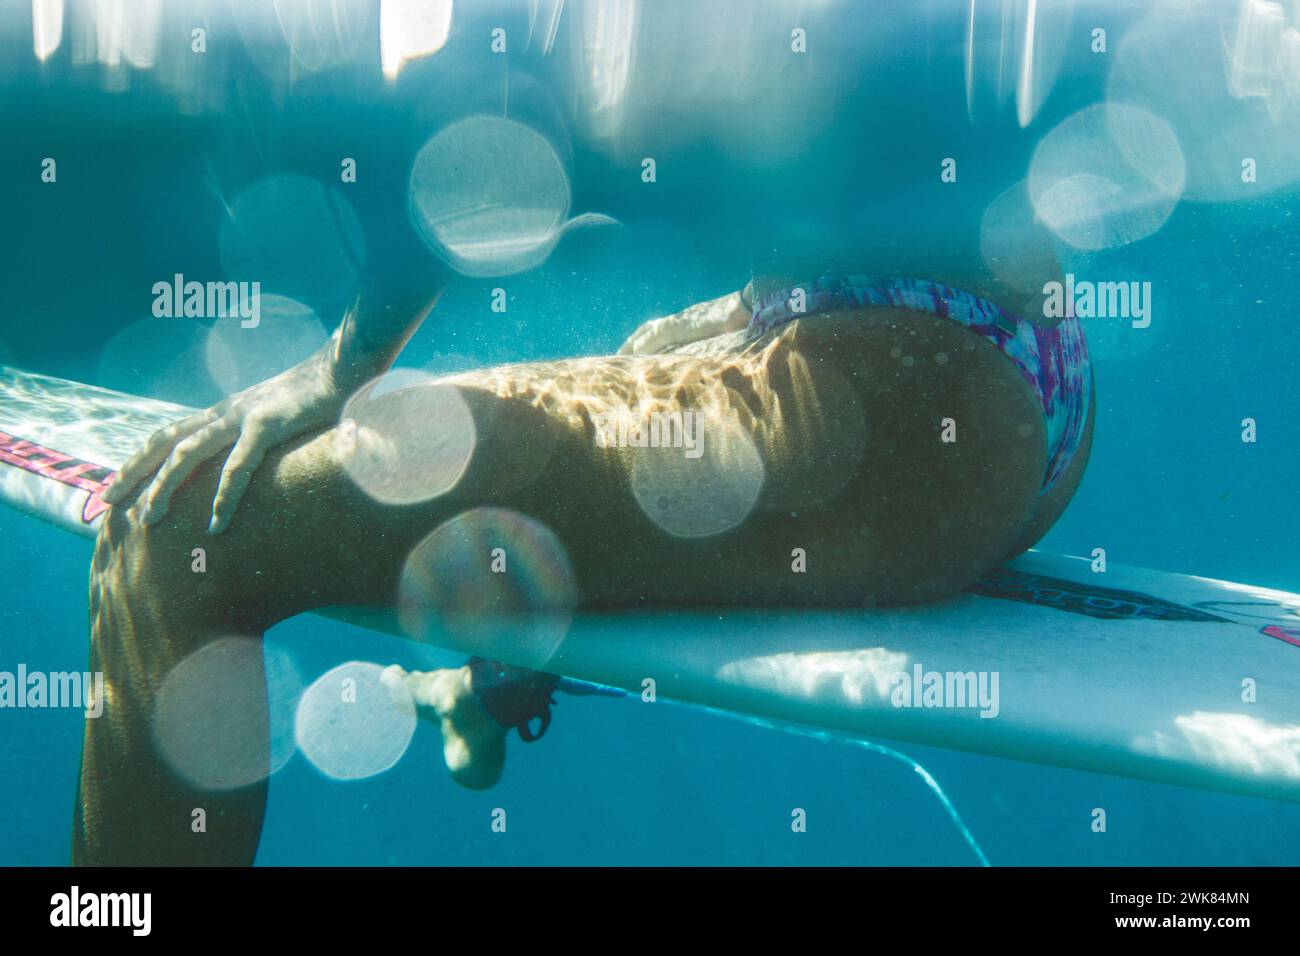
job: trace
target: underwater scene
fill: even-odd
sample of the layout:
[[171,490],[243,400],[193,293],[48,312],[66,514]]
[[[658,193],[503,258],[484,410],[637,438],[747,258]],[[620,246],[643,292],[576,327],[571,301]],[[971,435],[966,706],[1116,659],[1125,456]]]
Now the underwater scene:
[[0,192],[9,227],[0,262],[0,518],[0,865],[515,866],[1292,866],[1300,864],[1300,320],[1300,0],[10,0],[0,5]]

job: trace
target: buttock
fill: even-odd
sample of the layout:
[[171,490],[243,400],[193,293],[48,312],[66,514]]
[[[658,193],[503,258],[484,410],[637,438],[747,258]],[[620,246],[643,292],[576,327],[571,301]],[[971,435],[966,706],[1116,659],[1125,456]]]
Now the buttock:
[[979,334],[1007,357],[1021,373],[1032,390],[1044,422],[1047,445],[1047,462],[1040,494],[1048,493],[1073,462],[1085,435],[1091,402],[1092,376],[1087,348],[1078,319],[1071,314],[1054,327],[1033,323],[979,296],[933,281],[904,277],[847,276],[825,276],[753,299],[752,317],[745,331],[732,334],[738,342],[750,342],[794,320],[818,313],[889,307],[913,313],[947,318]]

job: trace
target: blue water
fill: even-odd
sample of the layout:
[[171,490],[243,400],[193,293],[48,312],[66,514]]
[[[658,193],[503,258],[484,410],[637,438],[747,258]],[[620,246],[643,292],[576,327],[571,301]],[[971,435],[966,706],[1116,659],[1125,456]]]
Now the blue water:
[[[265,23],[241,24],[238,4],[193,4],[209,16],[211,51],[194,83],[212,102],[188,113],[155,71],[131,69],[128,90],[104,89],[115,74],[95,64],[74,64],[70,34],[43,65],[35,60],[26,6],[0,14],[0,106],[6,121],[0,185],[9,224],[0,270],[6,301],[0,324],[0,359],[24,368],[201,405],[223,393],[204,371],[163,374],[168,360],[193,344],[149,314],[151,284],[174,274],[221,279],[228,264],[219,240],[228,205],[259,177],[290,172],[336,185],[339,155],[359,155],[362,177],[381,137],[431,133],[458,117],[506,111],[553,142],[572,188],[571,216],[593,211],[618,221],[569,231],[540,266],[506,278],[459,279],[402,355],[399,364],[438,371],[492,363],[613,352],[639,322],[739,288],[753,273],[782,273],[950,246],[977,260],[980,216],[1003,190],[1025,177],[1037,146],[1058,123],[1106,97],[1113,54],[1141,11],[1122,5],[1074,5],[1058,75],[1025,129],[1007,105],[972,119],[962,83],[966,5],[937,2],[883,15],[874,4],[730,4],[641,4],[641,56],[627,95],[622,133],[602,140],[582,117],[572,60],[583,4],[564,4],[554,50],[517,42],[528,33],[527,4],[457,4],[450,37],[438,54],[407,64],[395,94],[378,77],[377,20],[362,18],[358,51],[294,79],[261,67],[240,43]],[[459,789],[443,770],[437,729],[423,724],[397,767],[367,781],[338,783],[297,754],[273,778],[259,864],[972,864],[976,858],[922,779],[901,763],[857,748],[784,734],[680,707],[598,698],[562,698],[547,738],[528,747],[512,739],[504,781],[486,794]],[[1300,591],[1300,513],[1293,490],[1300,458],[1297,187],[1273,169],[1270,187],[1209,203],[1182,196],[1152,235],[1085,256],[1060,245],[1063,264],[1084,275],[1151,280],[1157,299],[1149,343],[1100,329],[1096,339],[1097,434],[1089,470],[1069,510],[1038,547],[1072,555],[1105,546],[1110,561]],[[993,864],[1298,864],[1300,807],[905,745],[938,781]],[[7,511],[0,513],[0,669],[81,670],[87,661],[86,543]],[[82,721],[77,711],[0,712],[0,864],[56,864],[67,860]],[[290,653],[308,682],[343,661],[366,660],[420,668],[460,663],[456,656],[315,617],[282,623],[267,638]],[[295,295],[332,328],[351,287],[309,255]],[[794,19],[809,30],[807,61],[782,62],[784,82],[767,85],[759,44],[786,58]],[[157,347],[132,363],[113,344],[140,321]],[[490,28],[503,23],[517,44],[504,57],[486,50]],[[1087,29],[1096,21],[1110,27],[1112,54],[1091,54]],[[665,10],[700,29],[666,46]],[[344,264],[359,255],[345,232],[323,247]],[[959,157],[958,183],[939,186],[939,159]],[[1188,169],[1204,157],[1174,116]],[[188,43],[188,26],[165,20],[162,43]],[[58,185],[39,182],[40,159],[58,157]],[[485,308],[495,287],[508,290],[507,314]],[[808,832],[791,833],[791,807],[808,810]],[[1244,417],[1258,419],[1259,441],[1239,441]],[[1108,832],[1090,831],[1092,808],[1107,808]],[[641,182],[642,157],[657,159],[658,182]],[[490,831],[493,809],[508,810],[508,834]],[[722,78],[700,63],[734,65]]]

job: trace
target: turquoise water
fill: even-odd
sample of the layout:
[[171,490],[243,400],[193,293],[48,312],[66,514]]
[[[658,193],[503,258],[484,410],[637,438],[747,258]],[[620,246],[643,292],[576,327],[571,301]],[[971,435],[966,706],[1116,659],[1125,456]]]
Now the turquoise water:
[[[70,6],[60,46],[39,62],[26,5],[0,13],[0,102],[6,131],[0,186],[11,225],[0,272],[8,298],[0,329],[0,359],[24,368],[200,406],[283,366],[334,325],[374,244],[364,237],[384,208],[376,180],[402,181],[419,146],[458,119],[506,115],[548,144],[516,139],[507,153],[530,167],[505,183],[516,206],[572,219],[591,212],[616,222],[577,222],[522,272],[457,280],[398,363],[438,371],[502,362],[612,352],[642,320],[738,289],[747,279],[849,269],[916,270],[990,277],[989,250],[1011,241],[1002,269],[1042,252],[1000,197],[1024,182],[1063,270],[1099,281],[1150,281],[1151,327],[1108,318],[1087,322],[1098,394],[1096,443],[1083,487],[1039,548],[1078,555],[1104,545],[1111,561],[1300,591],[1300,514],[1294,490],[1300,428],[1296,157],[1290,6],[1059,4],[1036,20],[1031,66],[1025,67],[1026,3],[968,4],[712,3],[533,4],[519,3],[456,4],[445,46],[405,65],[392,87],[381,76],[376,5],[282,4],[278,21],[241,4],[168,4],[152,67],[86,63]],[[445,775],[436,729],[423,725],[394,769],[361,782],[333,782],[298,753],[274,776],[259,864],[746,863],[972,864],[975,856],[922,780],[903,764],[850,746],[784,734],[684,708],[565,696],[546,739],[528,747],[512,739],[505,780],[488,794],[463,791]],[[906,745],[942,786],[990,861],[996,864],[1294,864],[1300,861],[1300,807]],[[0,513],[1,667],[75,671],[86,663],[86,543],[7,511]],[[65,862],[82,726],[77,711],[0,712],[0,865]],[[179,272],[199,280],[267,276],[264,289],[301,305],[275,347],[212,361],[207,335],[221,320],[152,318],[152,285]],[[398,663],[409,669],[460,663],[456,656],[321,619],[300,617],[270,632],[307,683],[346,660]],[[488,210],[466,227],[491,248],[503,225]],[[1082,112],[1106,102],[1142,112],[1113,114],[1100,132]],[[208,24],[208,52],[189,58],[193,22]],[[809,810],[808,833],[790,833],[790,807]],[[508,839],[488,827],[495,807],[510,812]],[[340,156],[357,158],[358,183],[340,182]],[[1110,831],[1091,833],[1089,812],[1106,807]],[[441,170],[442,180],[473,192],[464,170]],[[570,195],[535,173],[552,161]],[[1258,442],[1239,441],[1245,417],[1258,420]],[[57,158],[57,182],[41,182],[42,158]],[[495,287],[507,290],[507,312],[487,308]],[[791,28],[806,30],[807,53],[792,51]],[[1257,181],[1241,181],[1242,158],[1257,160]],[[506,30],[507,52],[491,51],[493,28]],[[956,159],[956,182],[941,181],[943,159]],[[1107,30],[1107,51],[1092,52],[1098,25]],[[643,182],[644,158],[655,159],[656,181]]]

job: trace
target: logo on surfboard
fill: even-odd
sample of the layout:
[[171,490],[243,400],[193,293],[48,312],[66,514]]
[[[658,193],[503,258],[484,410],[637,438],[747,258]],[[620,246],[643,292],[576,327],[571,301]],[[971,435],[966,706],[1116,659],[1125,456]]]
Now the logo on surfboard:
[[1227,619],[1142,593],[1082,584],[1072,581],[1016,571],[1008,568],[998,568],[980,579],[968,589],[972,593],[1049,607],[1081,615],[1108,620],[1131,619],[1173,621],[1231,623]]
[[91,493],[82,510],[82,522],[89,524],[110,506],[101,499],[117,470],[77,458],[0,431],[0,461],[30,472]]

